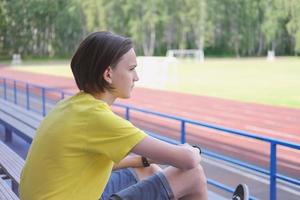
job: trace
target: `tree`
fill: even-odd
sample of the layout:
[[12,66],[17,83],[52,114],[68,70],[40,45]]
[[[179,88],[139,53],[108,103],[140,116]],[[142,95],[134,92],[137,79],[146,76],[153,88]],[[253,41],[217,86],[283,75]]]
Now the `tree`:
[[276,53],[289,55],[293,53],[300,53],[300,35],[299,26],[300,0],[217,0],[151,0],[147,1],[125,0],[114,1],[108,0],[60,0],[52,1],[30,0],[0,0],[0,41],[1,55],[10,56],[14,53],[20,53],[24,56],[70,56],[82,38],[89,33],[94,31],[105,30],[130,37],[133,39],[138,54],[150,55],[165,55],[166,49],[179,48],[197,48],[201,50],[205,50],[206,54],[219,55],[229,55],[244,56],[263,55],[268,50],[276,50]]
[[52,39],[51,44],[53,48],[52,55],[61,56],[65,56],[63,57],[69,56],[74,52],[78,44],[89,31],[88,31],[85,15],[82,6],[79,1],[75,0],[63,0],[57,5],[58,7],[55,19],[53,26],[54,26],[54,36]]
[[0,57],[3,54],[5,54],[4,49],[4,41],[7,28],[7,24],[6,20],[7,20],[6,18],[7,14],[5,12],[4,7],[4,3],[2,0],[0,3]]
[[129,0],[128,3],[128,8],[127,6],[128,11],[131,15],[128,23],[129,27],[130,34],[138,46],[141,46],[144,55],[148,56],[152,56],[154,53],[156,41],[158,24],[160,21],[160,10],[162,2],[161,0],[141,1]]
[[300,54],[300,0],[291,0],[287,2],[288,4],[287,9],[290,20],[287,24],[287,28],[288,32],[292,35],[294,42],[294,51],[296,55],[299,54]]
[[269,46],[268,48],[273,51],[275,51],[276,47],[276,43],[281,35],[283,31],[282,27],[285,16],[286,18],[286,13],[284,7],[284,0],[265,0],[263,5],[264,7],[265,13],[263,25],[262,30],[266,39],[266,41]]
[[193,32],[196,45],[198,49],[203,51],[208,38],[212,39],[211,38],[212,32],[212,21],[209,19],[207,14],[208,10],[208,4],[207,0],[187,0],[185,6],[187,7],[185,8],[186,12],[181,13],[186,16],[186,20],[183,22],[191,26],[191,31]]
[[104,1],[102,0],[88,0],[82,1],[78,0],[77,3],[80,3],[82,7],[84,14],[86,23],[87,31],[92,32],[102,30],[107,30],[108,26],[107,25],[107,10],[109,10],[105,8]]

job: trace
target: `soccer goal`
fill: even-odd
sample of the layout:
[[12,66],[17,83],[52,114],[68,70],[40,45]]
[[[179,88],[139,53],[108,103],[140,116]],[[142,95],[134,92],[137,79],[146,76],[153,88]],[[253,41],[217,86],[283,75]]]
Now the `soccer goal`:
[[166,55],[167,57],[184,58],[189,58],[197,60],[203,62],[204,60],[204,54],[203,50],[195,49],[170,49],[172,50],[168,50]]
[[267,57],[267,61],[274,61],[275,59],[275,51],[271,50],[272,51],[268,51]]
[[13,54],[12,60],[11,64],[13,65],[17,65],[22,64],[22,62],[21,55],[19,54]]

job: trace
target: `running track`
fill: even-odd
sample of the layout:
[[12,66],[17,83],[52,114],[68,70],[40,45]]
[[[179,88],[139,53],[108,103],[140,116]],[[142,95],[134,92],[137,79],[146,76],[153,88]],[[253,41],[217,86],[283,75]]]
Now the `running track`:
[[[265,136],[279,139],[300,144],[300,109],[296,109],[241,102],[210,97],[185,94],[141,88],[134,88],[131,100],[119,100],[118,102],[125,103],[136,107],[178,116],[222,126],[229,128],[238,129]],[[269,144],[250,139],[225,134],[207,129],[194,126],[187,126],[187,141],[193,143],[198,143],[209,149],[242,159],[259,165],[263,167],[268,166]],[[1,66],[0,71],[0,76],[32,83],[48,87],[53,87],[60,88],[69,92],[76,92],[77,88],[73,79],[55,76],[16,71]],[[176,122],[139,113],[133,113],[132,118],[133,123],[142,128],[167,135],[174,138],[179,138],[179,130],[180,124]],[[295,178],[300,178],[300,151],[293,150],[286,148],[278,148],[278,169],[286,174],[290,175]],[[116,107],[115,112],[122,113]]]

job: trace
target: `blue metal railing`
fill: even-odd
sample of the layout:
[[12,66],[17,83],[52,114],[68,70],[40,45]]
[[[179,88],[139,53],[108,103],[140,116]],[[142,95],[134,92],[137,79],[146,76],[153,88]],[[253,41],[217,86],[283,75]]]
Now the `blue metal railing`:
[[[60,100],[65,98],[65,96],[71,96],[72,94],[73,93],[68,93],[63,91],[56,88],[45,87],[38,85],[34,84],[30,84],[26,82],[22,81],[17,81],[12,79],[0,77],[0,84],[2,84],[3,94],[3,98],[6,100],[12,100],[8,98],[10,96],[14,97],[12,101],[16,104],[19,104],[18,99],[18,95],[22,95],[26,97],[25,103],[26,101],[26,106],[25,106],[27,110],[33,110],[31,111],[39,112],[39,110],[34,109],[34,106],[31,106],[31,102],[33,99],[40,98],[41,100],[41,108],[40,113],[44,116],[46,115],[47,111],[47,100],[48,102],[47,96],[54,98],[56,98],[56,101]],[[22,88],[20,85],[24,86],[24,92],[20,88]],[[8,95],[11,90],[12,94]],[[50,96],[49,93],[53,93]],[[19,85],[21,87],[19,88],[18,88]]]
[[[215,156],[218,154],[213,154],[212,152],[204,151],[204,154],[235,164],[239,165],[245,168],[253,170],[270,176],[270,200],[276,200],[276,180],[277,178],[300,186],[300,181],[286,176],[277,174],[277,168],[276,170],[277,162],[277,156],[276,158],[277,150],[277,145],[279,145],[291,148],[300,150],[300,145],[295,143],[287,142],[275,139],[265,137],[253,134],[243,131],[226,128],[219,126],[209,124],[180,117],[176,117],[174,116],[161,113],[138,108],[132,107],[122,104],[114,104],[115,106],[122,107],[126,109],[126,119],[130,120],[129,110],[132,110],[153,115],[159,116],[165,118],[172,119],[180,122],[181,126],[181,143],[185,143],[186,139],[185,128],[186,124],[191,124],[200,126],[220,131],[227,133],[241,136],[258,140],[270,143],[270,170],[268,171],[246,163],[229,158],[225,158],[224,156]],[[210,183],[218,187],[217,184],[212,182]],[[234,191],[231,189],[227,188],[226,191]],[[219,188],[224,189],[224,186],[220,186]]]
[[[207,150],[203,150],[203,154],[208,156],[234,164],[244,168],[253,170],[269,176],[270,184],[270,200],[276,200],[276,183],[278,179],[300,186],[300,180],[295,179],[287,176],[282,175],[277,173],[277,150],[278,146],[282,146],[294,149],[300,150],[300,145],[295,143],[288,142],[271,138],[264,137],[243,131],[231,129],[206,123],[166,114],[158,112],[155,112],[126,105],[122,104],[115,104],[113,105],[125,109],[125,118],[130,121],[130,111],[135,111],[173,120],[180,122],[181,138],[180,144],[186,142],[186,125],[189,124],[195,125],[221,131],[224,133],[232,134],[266,142],[270,144],[270,164],[269,171],[261,168],[241,161],[212,152]],[[10,96],[7,91],[13,90],[13,101],[16,105],[19,103],[18,99],[18,83],[25,85],[25,92],[21,91],[20,93],[25,93],[26,101],[26,109],[30,110],[32,109],[30,105],[31,96],[36,96],[33,98],[41,97],[42,105],[41,113],[44,117],[47,112],[46,108],[48,99],[47,97],[47,93],[51,92],[52,96],[48,95],[50,97],[56,96],[57,101],[64,98],[66,96],[70,96],[74,94],[68,93],[63,91],[56,88],[49,88],[27,83],[22,81],[18,81],[10,79],[0,77],[0,84],[2,85],[3,93],[3,98],[9,101],[8,96]],[[233,192],[233,189],[213,180],[208,179],[208,183],[221,189],[229,192]],[[166,137],[160,136],[154,134],[155,136],[168,141],[172,143],[179,143],[178,141],[173,140]],[[41,93],[40,95],[35,94],[31,94],[30,88],[40,89]],[[249,199],[255,199],[253,196]]]

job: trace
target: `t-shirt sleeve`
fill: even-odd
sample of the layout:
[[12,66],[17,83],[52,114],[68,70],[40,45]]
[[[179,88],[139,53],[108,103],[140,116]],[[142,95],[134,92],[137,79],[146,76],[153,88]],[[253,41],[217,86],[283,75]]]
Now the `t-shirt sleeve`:
[[144,132],[133,125],[133,124],[109,111],[101,112],[96,111],[91,113],[88,119],[88,125],[86,129],[87,142],[86,149],[91,152],[96,153],[104,154],[116,163],[122,160],[131,150],[138,143],[147,136]]

